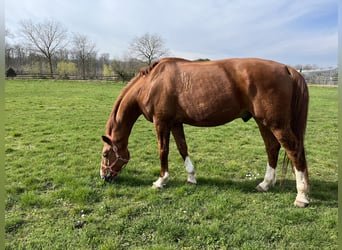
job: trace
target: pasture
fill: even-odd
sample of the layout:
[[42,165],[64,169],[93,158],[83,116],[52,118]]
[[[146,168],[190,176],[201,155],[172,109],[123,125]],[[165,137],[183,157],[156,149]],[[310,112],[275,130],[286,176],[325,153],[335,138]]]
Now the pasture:
[[337,172],[337,88],[310,86],[310,100],[307,130],[305,141],[311,188],[309,207],[302,209],[292,206],[296,194],[295,179],[290,167],[281,186],[281,164],[284,151],[280,153],[277,172],[277,184],[267,193],[258,193],[254,188],[263,178],[266,166],[266,155],[263,142],[254,120],[245,123],[240,119],[221,127],[209,128],[185,127],[190,156],[195,166],[198,185],[185,185],[186,173],[172,137],[170,144],[169,162],[171,178],[164,190],[151,189],[152,182],[156,180],[160,171],[156,137],[153,125],[141,117],[135,125],[129,141],[130,161],[115,183],[105,183],[100,179],[99,172],[102,145],[101,138],[114,101],[124,85],[117,83],[58,81],[20,81],[12,80],[5,83],[5,109],[6,113],[5,134],[6,208],[5,215],[6,249],[337,249],[338,177]]

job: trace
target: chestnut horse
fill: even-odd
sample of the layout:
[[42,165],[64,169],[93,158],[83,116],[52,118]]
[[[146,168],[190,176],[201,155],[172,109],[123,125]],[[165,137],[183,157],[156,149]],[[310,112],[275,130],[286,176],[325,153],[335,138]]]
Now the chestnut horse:
[[106,136],[102,137],[104,143],[100,173],[101,177],[107,181],[113,181],[124,165],[129,161],[128,140],[132,128],[138,117],[142,114],[149,121],[154,123],[157,136],[161,169],[159,178],[153,183],[153,187],[162,188],[169,177],[168,162],[170,132],[173,134],[179,152],[183,159],[188,176],[186,180],[190,183],[196,183],[194,167],[189,157],[183,127],[183,123],[195,126],[216,126],[225,124],[237,118],[242,118],[245,122],[253,117],[258,126],[266,148],[268,159],[264,180],[257,186],[257,190],[265,192],[276,182],[275,169],[277,165],[278,155],[281,145],[294,166],[296,181],[297,194],[294,204],[300,207],[306,207],[309,203],[307,196],[309,188],[308,173],[304,147],[304,137],[306,125],[308,108],[308,90],[304,78],[294,69],[286,65],[272,61],[253,58],[220,60],[204,62],[196,62],[178,58],[166,58],[154,63],[151,67],[142,69],[122,91],[115,103],[106,126]]

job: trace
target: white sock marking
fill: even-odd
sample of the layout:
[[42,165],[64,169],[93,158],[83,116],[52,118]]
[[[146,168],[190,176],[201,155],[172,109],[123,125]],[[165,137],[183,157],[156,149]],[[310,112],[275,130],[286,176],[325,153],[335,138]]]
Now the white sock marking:
[[187,181],[187,182],[195,184],[197,183],[195,176],[195,172],[194,167],[189,157],[187,156],[185,159],[184,163],[185,167],[186,170],[188,174]]
[[275,184],[276,180],[276,176],[275,169],[270,166],[268,162],[266,169],[265,177],[264,178],[263,182],[260,183],[257,187],[258,190],[261,191],[268,191],[268,190],[270,186]]
[[193,173],[194,171],[194,167],[189,157],[187,156],[185,159],[184,163],[185,165],[186,171],[189,173]]
[[169,177],[169,173],[167,172],[165,172],[163,177],[159,177],[157,181],[153,182],[153,187],[156,188],[163,188],[167,181]]
[[297,170],[294,166],[295,171],[296,181],[297,194],[296,201],[302,202],[308,204],[309,204],[308,197],[307,199],[308,188],[308,184],[305,178],[305,176],[304,172]]

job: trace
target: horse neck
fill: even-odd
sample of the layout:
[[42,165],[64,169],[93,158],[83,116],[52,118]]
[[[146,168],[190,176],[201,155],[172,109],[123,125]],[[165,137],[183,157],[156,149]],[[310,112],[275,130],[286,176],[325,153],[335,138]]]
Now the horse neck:
[[128,143],[128,139],[131,132],[133,126],[139,116],[140,116],[141,112],[135,100],[130,99],[124,98],[120,103],[116,111],[117,112],[113,112],[113,117],[111,117],[112,122],[111,131],[112,138],[119,148],[127,147]]

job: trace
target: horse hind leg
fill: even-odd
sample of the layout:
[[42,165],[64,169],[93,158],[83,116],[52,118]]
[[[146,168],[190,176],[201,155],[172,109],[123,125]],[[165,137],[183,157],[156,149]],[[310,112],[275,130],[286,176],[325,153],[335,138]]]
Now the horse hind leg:
[[174,137],[178,150],[184,161],[185,168],[188,175],[187,176],[187,183],[194,184],[198,183],[197,182],[195,176],[195,169],[192,163],[188,154],[188,150],[185,137],[183,125],[181,124],[176,124],[171,130],[172,133]]
[[189,157],[190,156],[186,156],[185,160],[184,161],[185,168],[187,172],[188,176],[187,177],[187,183],[192,184],[197,184],[197,182],[195,176],[195,170],[193,165]]
[[303,142],[299,141],[292,131],[289,129],[280,130],[274,131],[274,134],[277,138],[280,143],[285,149],[288,156],[292,162],[294,166],[295,170],[296,181],[297,195],[295,200],[294,205],[298,207],[304,207],[308,206],[309,202],[308,200],[309,184],[307,165],[305,157],[305,153],[304,146]]
[[267,154],[268,158],[268,162],[266,168],[266,172],[264,178],[264,179],[261,183],[257,185],[256,189],[259,191],[263,192],[267,192],[270,186],[273,186],[276,182],[276,174],[275,170],[277,165],[279,151],[280,149],[280,144],[270,130],[262,124],[258,122],[257,122],[261,134],[264,141]]

